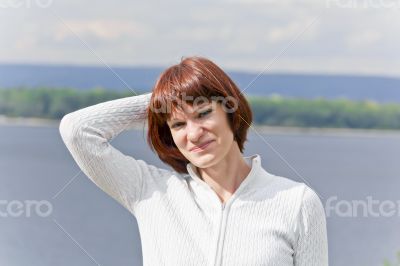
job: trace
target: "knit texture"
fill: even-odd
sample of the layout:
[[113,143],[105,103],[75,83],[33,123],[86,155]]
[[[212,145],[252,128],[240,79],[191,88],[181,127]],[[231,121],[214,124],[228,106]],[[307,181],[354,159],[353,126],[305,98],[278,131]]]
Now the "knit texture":
[[146,111],[151,93],[109,101],[88,107],[66,114],[61,121],[59,129],[63,140],[81,170],[101,189],[121,204],[136,217],[142,242],[143,264],[147,266],[164,265],[215,265],[284,266],[288,265],[309,266],[328,266],[328,249],[325,214],[321,201],[315,192],[305,184],[296,182],[284,177],[274,175],[266,171],[261,165],[261,157],[257,154],[244,158],[252,170],[227,202],[222,203],[214,190],[196,174],[194,166],[190,163],[186,165],[189,174],[181,174],[172,170],[159,168],[145,162],[122,153],[111,145],[110,141],[124,130],[130,129],[136,124],[144,125],[146,120]]

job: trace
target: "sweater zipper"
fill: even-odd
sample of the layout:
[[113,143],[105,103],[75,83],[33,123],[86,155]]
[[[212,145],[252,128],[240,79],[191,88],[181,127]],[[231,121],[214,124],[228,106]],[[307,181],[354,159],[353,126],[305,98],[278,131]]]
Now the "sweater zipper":
[[225,234],[226,220],[227,215],[227,211],[225,208],[226,203],[222,203],[221,208],[221,216],[219,228],[218,238],[217,242],[217,246],[214,264],[216,266],[220,266],[221,264],[222,256],[222,252]]

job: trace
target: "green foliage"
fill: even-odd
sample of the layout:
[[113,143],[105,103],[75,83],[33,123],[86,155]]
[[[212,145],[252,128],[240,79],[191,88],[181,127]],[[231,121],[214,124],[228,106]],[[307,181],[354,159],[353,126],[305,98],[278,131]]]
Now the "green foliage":
[[100,88],[96,88],[89,91],[81,91],[73,89],[57,89],[45,88],[31,89],[17,88],[15,89],[8,89],[0,90],[0,114],[11,116],[32,117],[36,117],[56,119],[61,119],[65,114],[78,109],[98,103],[122,97],[133,96],[133,93],[123,93],[110,91]]
[[[310,99],[294,98],[284,98],[278,95],[267,97],[248,97],[253,113],[254,124],[263,125],[280,126],[313,127],[357,128],[374,129],[400,129],[400,104],[381,104],[371,101],[352,101],[345,99],[328,100],[323,98]],[[0,89],[0,114],[9,116],[32,117],[59,119],[69,112],[101,102],[135,95],[131,92],[117,92],[98,88],[87,91],[66,88],[62,89],[46,88],[28,89],[16,88],[14,89]]]
[[398,251],[396,255],[397,259],[397,260],[393,265],[389,260],[385,259],[387,260],[384,260],[383,266],[400,266],[400,251]]
[[400,104],[381,104],[371,101],[352,101],[345,99],[330,100],[319,98],[313,100],[296,98],[284,98],[277,96],[271,97],[250,97],[249,101],[254,112],[254,122],[257,124],[287,126],[310,127],[358,128],[371,129],[400,129]]

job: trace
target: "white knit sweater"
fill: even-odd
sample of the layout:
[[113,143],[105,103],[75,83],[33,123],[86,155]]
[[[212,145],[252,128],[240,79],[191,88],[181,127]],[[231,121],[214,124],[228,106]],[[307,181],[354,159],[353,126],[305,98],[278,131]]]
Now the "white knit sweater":
[[226,203],[222,204],[219,198],[212,188],[195,174],[193,164],[187,164],[188,174],[180,174],[174,171],[158,168],[141,160],[125,155],[109,144],[110,140],[136,123],[144,123],[146,119],[146,110],[151,94],[144,94],[101,103],[67,114],[60,123],[60,132],[63,140],[76,162],[82,170],[95,184],[121,204],[136,217],[142,242],[143,262],[145,266],[168,265],[174,266],[183,265],[253,265],[287,266],[285,265],[320,266],[328,265],[328,250],[325,213],[321,201],[314,191],[305,185],[267,172],[261,165],[261,157],[257,154],[245,158],[251,169],[249,174]]

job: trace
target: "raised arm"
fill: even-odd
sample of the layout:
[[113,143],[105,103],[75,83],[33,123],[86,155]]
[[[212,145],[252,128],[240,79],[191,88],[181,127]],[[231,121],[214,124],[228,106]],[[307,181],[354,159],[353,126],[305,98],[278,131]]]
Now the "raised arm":
[[144,178],[149,175],[154,175],[158,174],[158,169],[148,164],[141,160],[137,160],[129,156],[125,155],[110,145],[110,141],[123,131],[130,128],[136,124],[144,124],[147,117],[146,111],[151,95],[151,93],[141,95],[123,98],[106,102],[87,107],[65,115],[62,119],[59,128],[62,139],[78,165],[85,174],[99,187],[109,195],[115,199],[132,213],[134,213],[134,206],[140,199]]
[[296,266],[328,266],[328,245],[325,212],[321,201],[316,193],[310,188],[306,186],[299,215],[298,225],[297,229],[299,234],[294,256],[294,261]]

